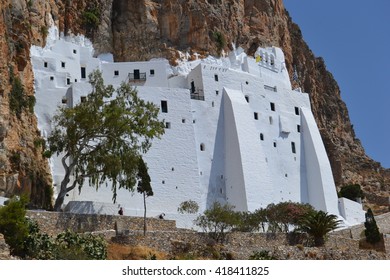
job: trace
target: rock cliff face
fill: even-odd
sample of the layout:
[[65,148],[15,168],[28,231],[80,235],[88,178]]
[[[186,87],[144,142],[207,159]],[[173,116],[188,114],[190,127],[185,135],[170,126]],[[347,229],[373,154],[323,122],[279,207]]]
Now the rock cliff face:
[[41,155],[43,142],[38,131],[36,119],[33,113],[33,108],[35,101],[33,87],[33,74],[29,54],[30,44],[43,44],[44,36],[47,31],[47,24],[39,9],[46,5],[45,1],[36,2],[36,8],[24,1],[0,1],[0,59],[1,63],[0,68],[0,195],[6,195],[26,193],[31,194],[31,203],[37,207],[46,207],[50,202],[50,175],[47,162]]
[[[299,85],[305,92],[309,92],[314,113],[330,158],[335,179],[338,186],[350,183],[360,183],[366,192],[367,204],[379,212],[387,211],[390,188],[389,172],[381,168],[380,164],[367,157],[359,141],[355,136],[345,104],[340,97],[340,90],[332,75],[327,70],[323,59],[315,56],[304,41],[299,27],[293,23],[281,0],[147,0],[101,0],[85,1],[55,0],[9,0],[1,2],[0,7],[3,12],[0,16],[0,57],[4,62],[1,67],[0,104],[0,179],[9,190],[11,184],[20,185],[27,173],[27,166],[42,177],[41,181],[48,184],[47,165],[41,157],[40,147],[34,145],[39,137],[34,116],[25,109],[19,118],[9,108],[12,85],[10,78],[10,68],[19,76],[24,86],[24,91],[27,96],[33,96],[33,77],[29,56],[29,48],[31,44],[43,45],[48,26],[51,20],[65,33],[83,33],[93,40],[97,53],[112,52],[116,61],[145,60],[156,57],[167,57],[173,64],[179,56],[179,51],[205,56],[209,54],[218,55],[229,51],[233,45],[242,47],[251,55],[258,47],[272,45],[281,47],[285,54],[287,67],[291,75],[295,65],[300,79]],[[14,151],[21,151],[19,166],[12,164]],[[30,185],[35,184],[41,190],[39,184],[30,180]]]

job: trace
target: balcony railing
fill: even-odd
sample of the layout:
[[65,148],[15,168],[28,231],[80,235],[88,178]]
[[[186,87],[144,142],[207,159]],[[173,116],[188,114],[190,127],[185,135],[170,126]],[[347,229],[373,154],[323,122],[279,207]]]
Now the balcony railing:
[[143,73],[130,73],[128,74],[128,78],[129,82],[136,82],[141,81],[139,82],[146,81],[146,72],[141,72]]
[[197,93],[191,93],[191,99],[204,101],[205,99],[204,95],[203,94],[201,95]]
[[264,89],[272,91],[277,92],[277,87],[275,87],[277,86],[273,87],[267,85],[264,85]]

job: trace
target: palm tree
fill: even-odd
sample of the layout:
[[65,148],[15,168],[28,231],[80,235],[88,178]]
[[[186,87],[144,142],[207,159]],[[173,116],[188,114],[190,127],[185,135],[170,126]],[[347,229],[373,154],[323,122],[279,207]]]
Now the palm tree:
[[326,213],[322,211],[312,211],[307,215],[302,218],[299,224],[299,230],[307,233],[314,238],[314,243],[316,247],[323,246],[325,242],[325,236],[331,231],[336,229],[341,221],[337,219],[336,215]]

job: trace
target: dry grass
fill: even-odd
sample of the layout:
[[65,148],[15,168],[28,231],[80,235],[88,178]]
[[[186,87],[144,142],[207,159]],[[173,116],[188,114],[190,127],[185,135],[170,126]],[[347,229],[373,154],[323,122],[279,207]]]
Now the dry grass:
[[108,260],[138,260],[153,259],[154,257],[158,260],[168,259],[165,253],[157,251],[155,249],[143,246],[137,246],[123,245],[115,243],[110,243],[108,246]]

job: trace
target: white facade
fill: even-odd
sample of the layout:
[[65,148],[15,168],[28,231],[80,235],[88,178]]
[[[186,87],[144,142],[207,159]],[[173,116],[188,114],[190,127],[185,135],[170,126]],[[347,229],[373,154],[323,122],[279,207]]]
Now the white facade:
[[[177,209],[181,202],[191,199],[199,203],[201,213],[215,201],[233,204],[239,211],[252,211],[269,204],[284,201],[311,203],[315,208],[346,218],[346,224],[364,221],[364,212],[357,210],[360,206],[348,201],[339,203],[328,158],[311,110],[308,94],[292,90],[282,51],[277,48],[258,49],[257,54],[262,56],[260,61],[248,56],[240,50],[231,53],[228,58],[218,59],[209,58],[202,61],[184,62],[177,67],[171,67],[166,60],[117,63],[102,61],[92,56],[92,47],[83,41],[73,42],[63,39],[53,38],[44,50],[33,46],[31,51],[34,70],[37,103],[35,109],[43,136],[47,136],[51,130],[51,120],[56,108],[65,96],[67,107],[80,102],[80,98],[88,94],[90,89],[87,79],[88,73],[97,68],[101,70],[106,84],[117,86],[124,81],[136,86],[140,97],[167,109],[159,114],[168,126],[162,139],[154,141],[151,149],[145,156],[155,196],[147,198],[149,217],[165,213],[167,219],[176,219],[179,226],[191,227],[192,216],[178,214]],[[99,213],[105,212],[102,205],[107,204],[107,213],[113,214],[111,187],[101,187],[98,192],[93,188],[84,187],[79,195],[78,190],[70,193],[66,201],[92,201],[99,204]],[[143,215],[143,201],[140,194],[119,190],[117,204],[124,208],[125,215]],[[63,171],[58,158],[51,158],[54,185],[59,187]],[[77,210],[85,212],[94,212],[93,207],[88,206]],[[347,209],[354,209],[350,214]]]

